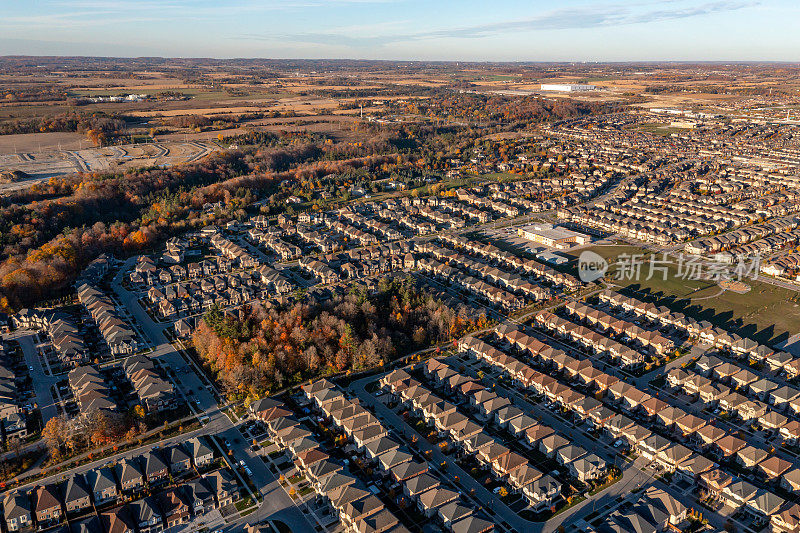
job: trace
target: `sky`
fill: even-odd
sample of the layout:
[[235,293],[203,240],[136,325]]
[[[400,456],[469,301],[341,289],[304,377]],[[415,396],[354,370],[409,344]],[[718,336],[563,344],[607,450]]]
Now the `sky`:
[[0,55],[49,55],[278,58],[324,58],[486,61],[800,61],[800,0],[340,0],[0,0]]

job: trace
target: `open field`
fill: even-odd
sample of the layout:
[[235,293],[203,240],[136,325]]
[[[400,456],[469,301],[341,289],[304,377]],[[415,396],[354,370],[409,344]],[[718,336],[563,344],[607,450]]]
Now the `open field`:
[[[612,274],[607,274],[606,279],[609,284],[632,296],[664,305],[699,320],[708,320],[714,324],[760,342],[771,345],[785,340],[796,332],[800,317],[800,297],[797,292],[781,288],[759,281],[745,280],[753,289],[744,295],[724,290],[713,281],[684,279],[678,275],[677,265],[669,265],[666,281],[658,271],[648,281],[650,254],[636,246],[622,245],[618,246],[598,246],[584,248],[595,252],[610,261],[609,273],[617,270],[612,261],[624,254],[644,254],[640,275],[637,279],[614,279]],[[582,250],[563,254],[572,258],[568,265],[577,276],[577,257]]]
[[[23,187],[34,181],[76,172],[110,171],[138,167],[166,165],[168,166],[197,160],[220,148],[207,140],[183,142],[164,142],[96,148],[85,148],[81,150],[55,150],[32,153],[21,153],[0,155],[0,170],[20,170],[31,176],[32,180],[9,184],[0,184],[0,190],[9,190]],[[83,146],[88,144],[85,140]]]
[[74,150],[90,146],[85,136],[75,132],[47,132],[45,133],[36,133],[12,135],[0,135],[0,155],[29,152],[33,152],[57,150],[60,147],[65,150]]

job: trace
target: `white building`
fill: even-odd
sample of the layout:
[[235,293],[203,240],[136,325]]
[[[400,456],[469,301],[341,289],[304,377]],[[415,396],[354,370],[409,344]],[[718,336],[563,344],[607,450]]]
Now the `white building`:
[[544,91],[571,92],[579,92],[592,91],[597,89],[597,87],[592,85],[584,84],[541,84],[541,90]]
[[566,249],[576,244],[581,245],[589,243],[591,238],[587,235],[564,228],[542,223],[535,223],[518,228],[518,235],[523,238],[552,248],[562,249]]

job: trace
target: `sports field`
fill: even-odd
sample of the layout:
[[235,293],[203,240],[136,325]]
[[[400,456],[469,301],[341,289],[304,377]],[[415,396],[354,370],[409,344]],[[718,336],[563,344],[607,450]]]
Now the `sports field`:
[[[612,264],[605,283],[611,288],[638,298],[654,302],[698,319],[707,320],[719,326],[762,343],[771,345],[784,340],[797,332],[800,321],[800,292],[774,286],[761,281],[747,280],[752,289],[744,294],[723,290],[715,281],[703,280],[691,280],[679,278],[677,265],[668,265],[666,281],[660,272],[648,279],[650,255],[645,249],[630,245],[600,246],[586,248],[604,257]],[[611,272],[617,270],[612,261],[624,254],[642,254],[643,261],[639,277],[633,278],[613,279]],[[566,254],[572,258],[569,264],[577,276],[577,257],[582,250]]]

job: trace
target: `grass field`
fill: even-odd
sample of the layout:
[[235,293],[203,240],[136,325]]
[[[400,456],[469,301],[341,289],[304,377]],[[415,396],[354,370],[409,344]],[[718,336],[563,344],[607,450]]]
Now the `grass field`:
[[649,123],[640,125],[634,128],[641,131],[645,131],[657,135],[664,136],[668,136],[673,133],[686,133],[687,129],[679,127],[674,127],[667,124],[655,123]]
[[[784,340],[796,333],[800,322],[800,293],[758,281],[746,280],[753,290],[745,294],[725,291],[714,282],[706,280],[686,280],[679,277],[676,265],[669,265],[666,281],[659,272],[648,280],[650,255],[643,249],[629,245],[614,246],[599,246],[587,248],[609,260],[611,273],[615,270],[612,261],[622,254],[644,254],[639,279],[611,279],[613,275],[607,274],[606,280],[612,288],[641,299],[663,305],[699,320],[704,320],[762,343],[771,345]],[[577,257],[581,250],[565,254],[572,258],[569,264],[570,270],[577,275]]]

